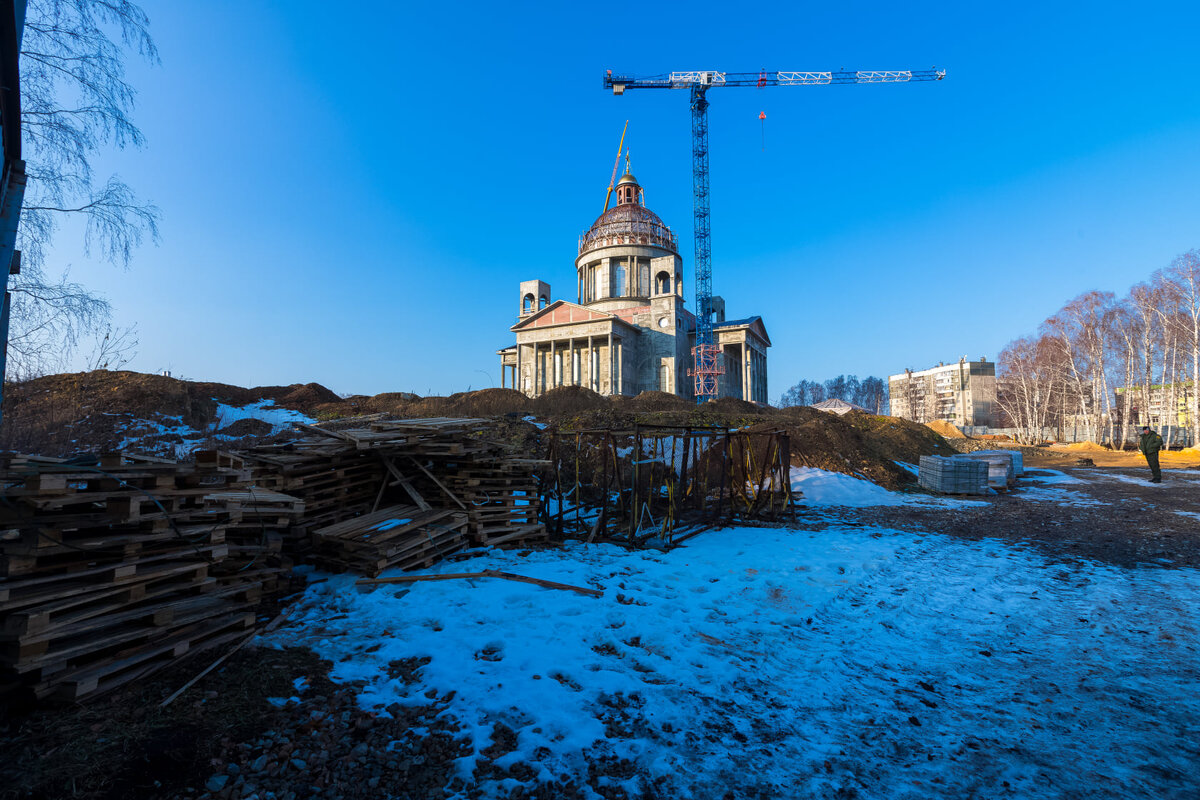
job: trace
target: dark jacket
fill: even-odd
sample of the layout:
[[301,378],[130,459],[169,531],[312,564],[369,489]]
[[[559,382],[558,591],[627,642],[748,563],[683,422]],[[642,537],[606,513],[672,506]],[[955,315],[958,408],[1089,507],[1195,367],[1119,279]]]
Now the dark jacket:
[[1163,447],[1163,440],[1159,434],[1152,432],[1142,433],[1140,438],[1139,449],[1144,455],[1158,453]]

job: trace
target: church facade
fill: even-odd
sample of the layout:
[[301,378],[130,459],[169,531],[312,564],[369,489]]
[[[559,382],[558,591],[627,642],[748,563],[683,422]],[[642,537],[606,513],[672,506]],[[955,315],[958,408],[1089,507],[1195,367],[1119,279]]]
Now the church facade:
[[[515,344],[500,350],[502,384],[532,397],[561,386],[583,386],[604,395],[636,395],[644,391],[657,390],[690,398],[694,396],[694,379],[689,376],[697,321],[683,298],[683,269],[676,236],[644,203],[643,190],[628,169],[617,184],[617,204],[603,213],[581,237],[575,262],[577,301],[552,300],[550,284],[538,279],[520,282],[518,318],[510,329],[515,335]],[[721,346],[725,371],[719,380],[720,396],[730,396],[761,403],[767,403],[767,351],[771,343],[760,316],[726,321],[723,299],[713,296],[714,341]]]

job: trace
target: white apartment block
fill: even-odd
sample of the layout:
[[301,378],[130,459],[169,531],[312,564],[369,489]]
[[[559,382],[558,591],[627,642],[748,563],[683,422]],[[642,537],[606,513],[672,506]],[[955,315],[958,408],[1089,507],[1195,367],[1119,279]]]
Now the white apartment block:
[[978,361],[969,361],[964,357],[957,362],[948,364],[943,363],[928,369],[917,371],[908,370],[889,377],[890,415],[923,423],[942,419],[961,427],[994,427],[996,423],[996,382],[995,363],[982,358]]

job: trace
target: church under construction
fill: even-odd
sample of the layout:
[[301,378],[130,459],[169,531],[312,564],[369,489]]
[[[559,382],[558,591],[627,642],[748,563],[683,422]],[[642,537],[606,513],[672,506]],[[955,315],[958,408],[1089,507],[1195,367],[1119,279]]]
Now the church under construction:
[[[518,321],[510,328],[517,342],[497,352],[501,359],[502,386],[514,388],[532,397],[561,386],[584,386],[604,395],[636,395],[644,391],[654,390],[694,398],[694,379],[689,377],[697,318],[684,307],[682,262],[675,233],[644,205],[643,191],[628,168],[617,184],[617,204],[603,213],[580,238],[576,260],[577,302],[551,299],[550,284],[537,279],[520,282]],[[724,372],[720,377],[718,394],[767,404],[767,351],[771,344],[764,323],[758,315],[726,321],[723,298],[712,297],[714,340],[722,351]]]

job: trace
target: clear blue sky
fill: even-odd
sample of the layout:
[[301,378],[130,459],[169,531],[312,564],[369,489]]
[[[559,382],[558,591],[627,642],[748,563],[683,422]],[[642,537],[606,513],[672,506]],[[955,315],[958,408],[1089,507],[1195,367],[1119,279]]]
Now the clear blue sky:
[[[357,2],[353,3],[144,0],[163,59],[159,68],[130,63],[148,148],[100,160],[163,210],[162,244],[141,249],[129,271],[92,264],[65,240],[56,260],[113,300],[118,323],[139,323],[142,345],[132,368],[249,385],[318,381],[339,392],[453,392],[499,382],[496,349],[510,342],[521,279],[544,278],[561,298],[574,300],[576,239],[600,212],[622,125],[649,206],[678,232],[692,304],[690,135],[686,93],[648,90],[614,98],[600,86],[603,70],[649,75],[681,69],[788,70],[946,68],[946,81],[905,85],[714,90],[710,95],[714,291],[726,298],[730,316],[762,315],[771,335],[770,396],[775,399],[798,378],[881,375],[969,355],[990,357],[1084,289],[1125,290],[1200,241],[1200,86],[1196,4],[938,4],[852,3],[668,6]],[[760,148],[760,110],[766,112],[765,151]]]

